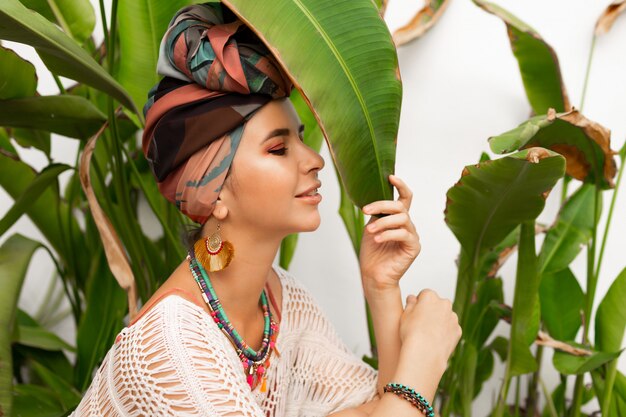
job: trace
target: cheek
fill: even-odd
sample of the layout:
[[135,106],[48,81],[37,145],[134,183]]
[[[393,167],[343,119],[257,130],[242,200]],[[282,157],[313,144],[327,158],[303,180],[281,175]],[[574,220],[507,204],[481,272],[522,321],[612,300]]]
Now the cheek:
[[242,203],[251,208],[255,207],[272,208],[277,209],[286,202],[292,203],[297,183],[297,175],[287,162],[277,160],[281,157],[272,156],[267,158],[258,158],[253,162],[242,168],[237,170],[237,182],[239,186],[240,192],[238,196]]

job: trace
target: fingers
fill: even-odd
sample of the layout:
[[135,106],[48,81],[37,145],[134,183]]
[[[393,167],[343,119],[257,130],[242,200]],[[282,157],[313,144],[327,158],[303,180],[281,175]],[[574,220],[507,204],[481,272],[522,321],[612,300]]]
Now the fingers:
[[389,241],[409,243],[410,244],[417,240],[414,234],[405,229],[389,229],[391,230],[386,230],[374,236],[374,241],[378,243],[388,242]]
[[409,230],[414,230],[414,226],[407,212],[403,212],[401,213],[392,215],[380,218],[373,221],[369,223],[366,227],[368,232],[373,233],[379,232],[383,231],[387,229],[406,228]]
[[405,182],[395,175],[390,175],[389,178],[390,183],[396,187],[398,191],[399,195],[398,201],[402,202],[405,206],[407,210],[410,208],[412,200],[413,194]]
[[408,211],[407,210],[403,203],[399,201],[389,200],[380,200],[369,204],[364,207],[363,210],[364,213],[370,215],[383,214],[381,213],[390,214],[394,214],[404,212]]
[[417,296],[413,294],[409,294],[406,299],[406,308],[412,307],[415,305],[417,298]]
[[391,214],[408,211],[411,205],[413,194],[406,184],[398,177],[394,175],[390,175],[389,180],[392,185],[397,188],[399,196],[397,200],[378,200],[363,207],[363,212],[368,215],[387,214]]

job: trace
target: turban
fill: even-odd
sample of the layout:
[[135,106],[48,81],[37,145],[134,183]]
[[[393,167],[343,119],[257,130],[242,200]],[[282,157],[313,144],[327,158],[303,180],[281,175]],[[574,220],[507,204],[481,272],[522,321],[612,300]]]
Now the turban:
[[184,214],[197,223],[204,224],[211,214],[241,139],[245,122],[261,107],[272,99],[288,97],[293,85],[279,64],[255,34],[229,10],[220,3],[203,3],[182,8],[173,17],[161,42],[156,72],[164,76],[150,91],[143,110],[146,122],[142,138],[143,152],[157,181],[160,192]]

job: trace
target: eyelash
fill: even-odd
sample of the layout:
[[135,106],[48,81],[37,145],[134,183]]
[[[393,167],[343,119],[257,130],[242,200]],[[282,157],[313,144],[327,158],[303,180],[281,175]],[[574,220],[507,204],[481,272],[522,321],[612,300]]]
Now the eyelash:
[[[287,147],[284,147],[279,149],[274,149],[267,151],[270,153],[278,155],[285,155],[285,154],[288,149]],[[301,139],[299,140],[304,141],[304,138],[302,137],[299,138]]]
[[271,150],[267,151],[270,153],[278,155],[284,155],[286,152],[288,148],[287,147],[283,147],[283,148]]

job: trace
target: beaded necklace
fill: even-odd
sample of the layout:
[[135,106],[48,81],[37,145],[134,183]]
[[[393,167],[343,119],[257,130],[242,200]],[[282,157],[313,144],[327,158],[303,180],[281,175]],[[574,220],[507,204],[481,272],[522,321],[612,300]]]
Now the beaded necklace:
[[207,272],[196,259],[194,249],[190,248],[188,258],[190,262],[190,269],[195,280],[201,289],[203,299],[211,311],[211,315],[219,328],[227,337],[236,350],[246,374],[248,384],[252,390],[262,378],[261,392],[265,392],[267,388],[267,379],[266,372],[270,365],[270,358],[272,351],[278,352],[275,345],[278,332],[278,324],[274,322],[264,289],[259,300],[262,304],[264,319],[264,331],[261,349],[257,352],[248,346],[230,322],[212,286]]

